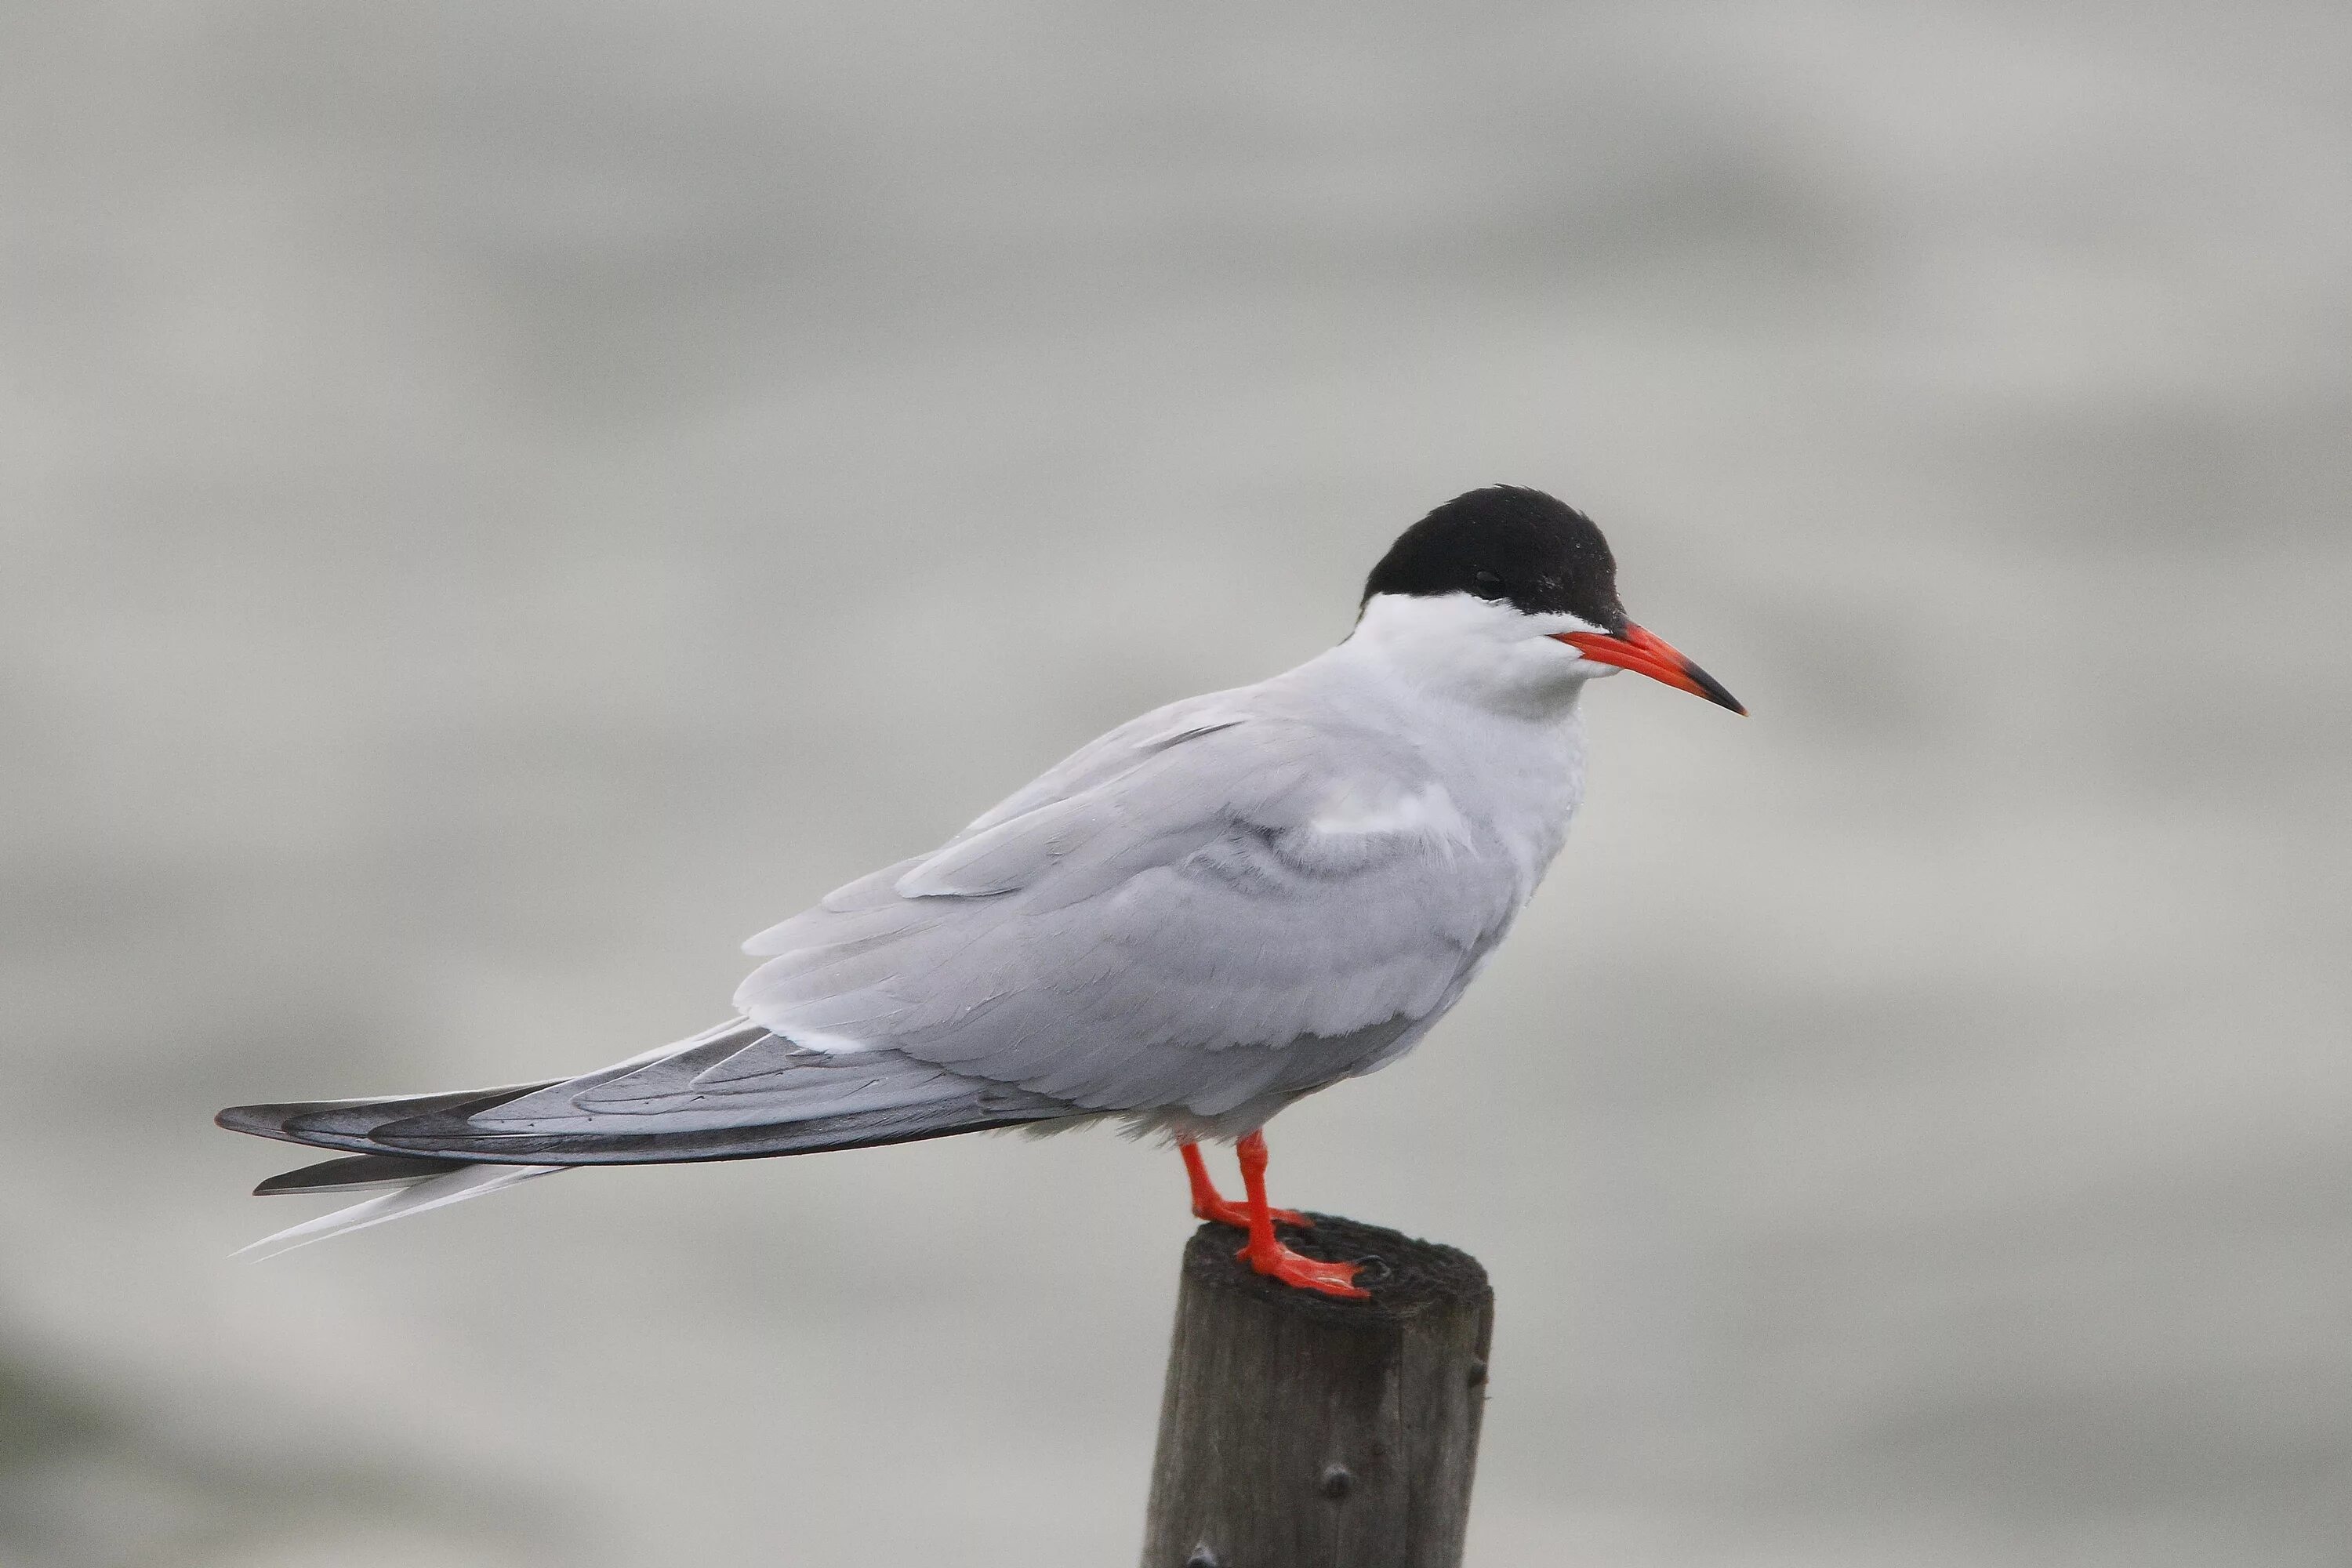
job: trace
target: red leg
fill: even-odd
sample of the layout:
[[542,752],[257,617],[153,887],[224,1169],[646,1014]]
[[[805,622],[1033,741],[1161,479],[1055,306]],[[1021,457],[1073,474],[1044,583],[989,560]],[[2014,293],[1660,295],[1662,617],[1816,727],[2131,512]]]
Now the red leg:
[[[1197,1218],[1244,1229],[1250,1225],[1246,1208],[1223,1198],[1217,1191],[1196,1143],[1187,1142],[1180,1145],[1191,1186],[1192,1211]],[[1302,1228],[1312,1228],[1312,1219],[1297,1211],[1274,1209],[1269,1211],[1274,1224]]]
[[1328,1262],[1307,1258],[1279,1242],[1275,1236],[1273,1212],[1266,1204],[1264,1174],[1268,1154],[1261,1133],[1252,1132],[1239,1142],[1237,1151],[1247,1193],[1249,1241],[1238,1255],[1246,1259],[1256,1272],[1273,1277],[1287,1284],[1340,1298],[1367,1299],[1370,1293],[1351,1284],[1359,1266],[1349,1263]]

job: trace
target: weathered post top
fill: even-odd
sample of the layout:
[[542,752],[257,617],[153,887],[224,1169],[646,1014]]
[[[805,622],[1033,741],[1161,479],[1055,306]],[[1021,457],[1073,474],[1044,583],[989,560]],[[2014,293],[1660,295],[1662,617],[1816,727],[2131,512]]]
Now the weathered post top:
[[1312,1229],[1288,1231],[1283,1239],[1313,1258],[1360,1263],[1357,1282],[1372,1292],[1370,1300],[1343,1300],[1264,1279],[1235,1256],[1242,1236],[1225,1226],[1202,1225],[1186,1247],[1146,1531],[1142,1568],[1280,1568],[1341,1563],[1350,1568],[1454,1568],[1461,1559],[1491,1339],[1493,1296],[1483,1268],[1465,1252],[1348,1219],[1317,1215]]

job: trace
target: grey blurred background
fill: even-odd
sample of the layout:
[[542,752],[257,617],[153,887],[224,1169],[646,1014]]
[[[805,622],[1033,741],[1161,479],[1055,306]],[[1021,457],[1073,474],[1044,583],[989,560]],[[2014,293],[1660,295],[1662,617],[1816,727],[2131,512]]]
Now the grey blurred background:
[[1487,980],[1408,1063],[1305,1104],[1275,1127],[1276,1194],[1460,1243],[1489,1264],[1502,1304],[1473,1561],[1675,1568],[2352,1563],[2352,1190],[2345,510],[2352,437],[2352,14],[2340,5],[810,5],[637,0],[342,5],[83,1],[0,9],[0,1560],[16,1568],[1122,1563],[1135,1551],[1184,1208],[1176,1161],[1110,1137],[958,1141],[816,1160],[582,1175],[250,1267],[230,1249],[322,1205],[241,1195],[285,1156],[207,1125],[229,1101],[457,1088],[586,1068],[719,1018],[750,934],[867,868],[933,843],[1066,750],[1149,705],[1274,672],[1345,634],[1361,575],[1394,532],[1444,497],[1498,479],[1557,489],[1610,529],[1633,609],[1748,700],[1751,721],[1627,681],[1595,692],[1592,795],[1566,857]]

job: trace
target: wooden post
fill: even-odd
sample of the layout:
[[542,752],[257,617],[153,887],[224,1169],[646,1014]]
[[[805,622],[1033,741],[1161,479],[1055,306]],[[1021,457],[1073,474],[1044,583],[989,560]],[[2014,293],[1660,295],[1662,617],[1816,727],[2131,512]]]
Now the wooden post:
[[1242,1235],[1225,1226],[1202,1225],[1186,1247],[1147,1521],[1142,1568],[1455,1568],[1462,1557],[1491,1341],[1494,1297],[1482,1267],[1465,1253],[1346,1219],[1317,1215],[1312,1230],[1285,1232],[1285,1241],[1314,1258],[1360,1262],[1370,1300],[1343,1300],[1265,1280],[1235,1257]]

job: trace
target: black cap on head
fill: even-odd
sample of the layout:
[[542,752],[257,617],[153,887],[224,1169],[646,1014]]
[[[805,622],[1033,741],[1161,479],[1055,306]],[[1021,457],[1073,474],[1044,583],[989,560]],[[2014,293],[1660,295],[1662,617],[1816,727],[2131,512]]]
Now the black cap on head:
[[1628,620],[1616,594],[1614,560],[1599,529],[1589,518],[1549,495],[1531,489],[1498,485],[1467,492],[1437,508],[1401,535],[1367,580],[1364,598],[1382,594],[1429,596],[1463,593],[1488,600],[1507,600],[1526,614],[1567,613],[1612,634],[1622,633]]

